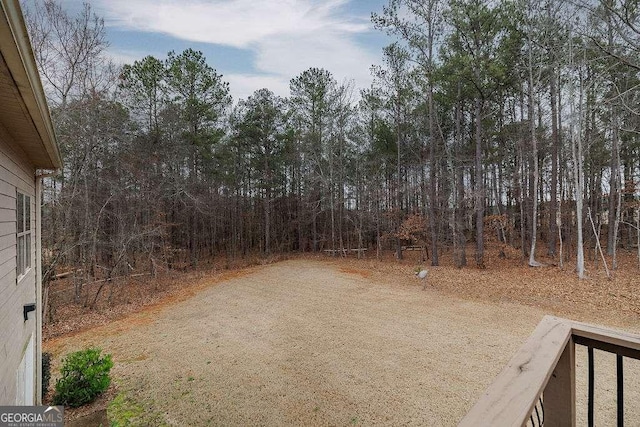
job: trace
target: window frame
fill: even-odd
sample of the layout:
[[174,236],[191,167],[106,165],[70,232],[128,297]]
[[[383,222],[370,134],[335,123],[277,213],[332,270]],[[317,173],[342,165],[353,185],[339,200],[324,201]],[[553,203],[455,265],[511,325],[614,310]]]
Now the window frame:
[[16,283],[18,283],[29,273],[33,266],[32,258],[33,230],[31,222],[32,218],[31,200],[31,196],[17,189],[16,194]]

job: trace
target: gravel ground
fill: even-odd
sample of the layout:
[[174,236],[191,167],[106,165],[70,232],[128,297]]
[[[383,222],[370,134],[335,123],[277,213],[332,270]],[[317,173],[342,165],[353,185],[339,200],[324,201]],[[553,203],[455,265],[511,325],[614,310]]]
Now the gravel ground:
[[[77,334],[51,340],[44,345],[59,358],[73,350],[95,344],[113,355],[116,364],[113,371],[119,390],[170,425],[190,426],[211,425],[386,425],[456,425],[545,315],[541,309],[505,302],[469,301],[429,288],[424,291],[419,280],[341,269],[338,263],[298,260],[247,269],[243,275],[208,286],[187,300],[142,311],[124,319]],[[615,358],[596,352],[597,381],[596,405],[597,425],[615,425]],[[625,398],[627,402],[627,425],[640,425],[640,364],[630,360],[625,366]],[[586,403],[586,351],[578,350],[578,416],[584,422]]]

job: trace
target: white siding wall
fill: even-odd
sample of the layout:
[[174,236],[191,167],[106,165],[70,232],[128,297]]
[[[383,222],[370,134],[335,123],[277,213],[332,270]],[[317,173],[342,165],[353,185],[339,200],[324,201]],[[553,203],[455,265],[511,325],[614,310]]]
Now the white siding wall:
[[[17,398],[16,380],[18,368],[32,336],[36,339],[36,313],[30,313],[28,322],[23,321],[23,305],[36,302],[36,276],[35,272],[36,248],[35,168],[20,154],[11,149],[7,143],[10,137],[0,125],[0,405],[14,405]],[[31,231],[33,229],[31,249],[31,270],[16,284],[16,190],[31,196]],[[30,366],[38,365],[35,360]]]

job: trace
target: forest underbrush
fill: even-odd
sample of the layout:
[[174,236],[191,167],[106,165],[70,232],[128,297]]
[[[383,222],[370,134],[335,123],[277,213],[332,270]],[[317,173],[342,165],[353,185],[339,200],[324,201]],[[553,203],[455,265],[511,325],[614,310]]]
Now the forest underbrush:
[[[451,251],[442,251],[439,267],[432,267],[426,253],[418,251],[405,251],[402,260],[396,260],[394,252],[387,250],[378,259],[374,250],[360,260],[353,256],[337,257],[311,253],[264,256],[254,255],[237,259],[220,258],[191,269],[159,270],[156,275],[142,274],[107,282],[84,284],[80,298],[76,298],[75,286],[71,277],[55,281],[50,284],[46,319],[43,335],[45,340],[104,324],[149,307],[164,306],[186,299],[212,284],[252,272],[257,266],[270,264],[287,259],[307,259],[336,264],[345,272],[358,274],[370,280],[382,281],[391,276],[398,278],[391,285],[402,284],[408,286],[425,285],[413,275],[418,268],[428,268],[427,287],[463,299],[498,302],[511,302],[541,308],[549,313],[578,320],[595,321],[623,326],[634,325],[640,318],[640,270],[636,252],[620,250],[618,254],[618,268],[611,271],[611,258],[606,258],[610,270],[608,278],[601,258],[587,252],[587,279],[581,280],[576,277],[574,264],[565,261],[561,268],[557,260],[538,256],[544,267],[528,267],[520,251],[496,245],[488,248],[485,258],[485,269],[476,268],[470,255],[466,267],[456,268]],[[471,255],[473,250],[470,245],[466,252]]]

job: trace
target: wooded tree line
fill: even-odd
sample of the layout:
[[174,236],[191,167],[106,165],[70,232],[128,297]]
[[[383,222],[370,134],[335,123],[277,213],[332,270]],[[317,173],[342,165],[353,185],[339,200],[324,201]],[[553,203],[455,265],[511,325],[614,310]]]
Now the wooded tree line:
[[328,69],[311,68],[291,79],[289,97],[281,98],[266,88],[235,102],[225,81],[198,51],[169,52],[165,58],[148,57],[120,68],[107,61],[104,23],[88,6],[72,17],[53,0],[25,5],[34,51],[46,88],[65,164],[63,171],[45,184],[44,244],[49,266],[79,267],[88,278],[109,277],[162,264],[172,268],[195,266],[216,257],[349,248],[392,249],[402,258],[402,245],[427,245],[431,263],[437,266],[442,250],[452,251],[456,265],[466,266],[468,244],[474,244],[474,264],[483,268],[486,241],[518,249],[533,267],[540,264],[536,257],[548,256],[558,261],[577,259],[579,276],[584,274],[585,247],[594,258],[599,236],[616,265],[616,249],[638,247],[640,162],[639,115],[640,27],[637,2],[626,0],[586,1],[577,5],[561,1],[391,0],[382,12],[372,14],[373,24],[396,40],[384,49],[382,65],[371,68],[375,82],[368,88],[355,88],[351,82],[338,82]]

